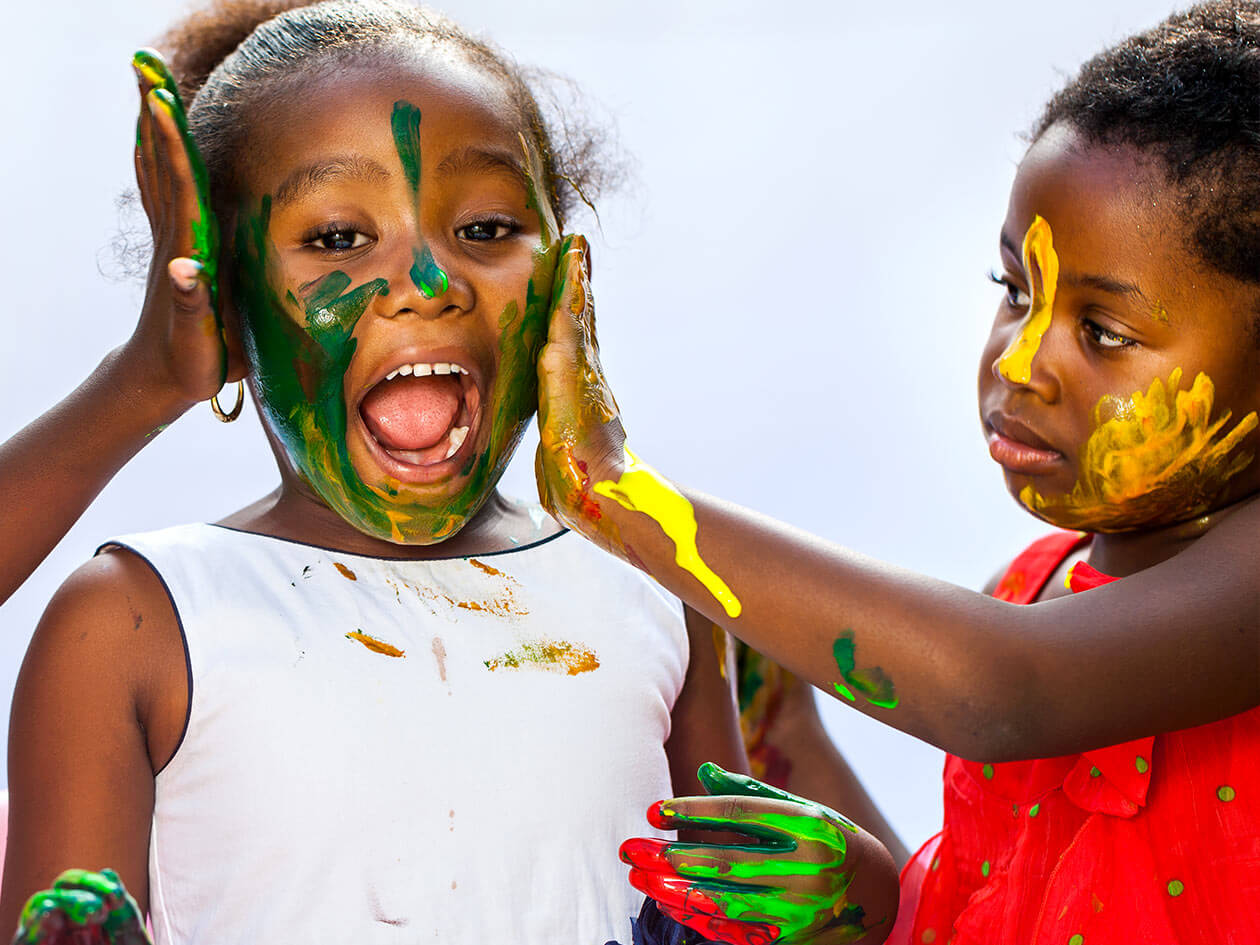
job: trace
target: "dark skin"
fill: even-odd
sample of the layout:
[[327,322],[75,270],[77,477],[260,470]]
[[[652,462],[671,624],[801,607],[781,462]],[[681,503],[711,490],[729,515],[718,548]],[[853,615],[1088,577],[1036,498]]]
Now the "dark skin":
[[[297,285],[327,270],[367,266],[390,279],[391,293],[376,299],[354,329],[360,346],[346,376],[347,391],[397,351],[418,362],[426,349],[455,346],[494,371],[499,314],[509,300],[523,301],[526,279],[550,209],[530,210],[525,181],[485,167],[426,182],[420,214],[405,196],[389,127],[391,104],[402,98],[424,104],[425,133],[421,137],[425,168],[475,143],[522,151],[514,116],[494,82],[453,56],[430,69],[415,63],[288,89],[302,104],[299,121],[270,123],[255,136],[255,152],[269,155],[266,167],[244,168],[239,184],[249,197],[271,192],[290,171],[324,155],[328,146],[375,162],[394,176],[371,186],[334,175],[276,215],[270,235],[281,251],[283,278]],[[23,902],[33,891],[47,887],[67,865],[109,865],[121,877],[143,911],[148,907],[148,847],[156,773],[170,760],[183,731],[189,696],[180,631],[165,590],[150,569],[132,554],[118,550],[102,553],[75,572],[55,595],[33,637],[16,686],[10,738],[10,811],[8,845],[0,905],[0,927],[14,928]],[[233,527],[355,553],[407,557],[468,555],[502,550],[539,532],[529,515],[494,494],[464,530],[437,546],[400,546],[361,534],[331,512],[297,479],[277,449],[282,484],[274,494],[223,520]],[[674,783],[688,786],[701,762],[711,760],[736,771],[746,769],[733,700],[713,658],[710,625],[688,612],[691,661],[666,748]],[[410,248],[420,232],[450,277],[450,292],[428,300],[409,284]],[[297,238],[321,212],[327,220],[354,217],[371,239],[347,253],[329,253],[327,244]],[[519,227],[493,231],[494,248],[470,245],[486,231],[469,232],[469,205],[516,209]],[[188,186],[188,172],[167,162],[153,180],[166,193]],[[439,481],[427,486],[434,495],[454,486]],[[360,469],[366,478],[374,472],[366,459]]]
[[[633,548],[633,558],[687,603],[830,694],[841,679],[833,648],[840,635],[852,631],[858,668],[877,668],[896,685],[895,709],[858,697],[855,708],[966,759],[994,762],[1069,754],[1218,720],[1260,705],[1260,596],[1255,563],[1260,555],[1260,466],[1253,462],[1213,497],[1209,511],[1184,518],[1175,503],[1155,511],[1148,526],[1095,537],[1087,552],[1091,565],[1125,580],[1070,598],[1054,580],[1040,606],[1016,606],[875,561],[718,500],[684,489],[695,510],[700,554],[743,603],[733,619],[701,583],[675,563],[675,547],[651,518],[589,490],[600,516],[598,523],[572,502],[583,484],[566,484],[559,459],[566,448],[591,467],[590,482],[617,481],[628,465],[619,418],[558,426],[556,418],[569,418],[598,357],[584,342],[584,311],[559,312],[540,362],[541,492],[563,518],[610,550]],[[981,364],[981,414],[1004,413],[1008,433],[1039,437],[1040,463],[1005,469],[1012,493],[1031,483],[1044,495],[1066,492],[1081,474],[1077,459],[1091,429],[1091,410],[1104,394],[1124,399],[1180,366],[1188,379],[1203,371],[1215,382],[1217,409],[1232,409],[1234,422],[1260,407],[1260,383],[1250,331],[1257,289],[1216,273],[1189,252],[1175,200],[1157,167],[1133,149],[1092,147],[1066,128],[1054,128],[1034,144],[1017,173],[1002,240],[1017,246],[1037,214],[1052,224],[1062,269],[1054,315],[1026,384],[996,376],[996,362],[1025,316],[1029,278],[1018,255],[1002,256],[1011,290],[999,309]],[[1256,450],[1254,432],[1241,445]],[[1153,315],[1152,299],[1168,320]]]
[[[155,252],[138,326],[126,343],[109,353],[87,380],[57,405],[0,446],[0,542],[6,550],[0,558],[0,604],[6,600],[47,556],[114,474],[167,425],[218,391],[225,353],[219,340],[206,326],[213,323],[209,292],[190,259],[196,199],[189,167],[174,120],[150,99],[151,83],[138,75],[141,102],[135,163],[142,203],[151,227]],[[235,343],[226,351],[228,379],[234,381],[243,376],[245,366]]]

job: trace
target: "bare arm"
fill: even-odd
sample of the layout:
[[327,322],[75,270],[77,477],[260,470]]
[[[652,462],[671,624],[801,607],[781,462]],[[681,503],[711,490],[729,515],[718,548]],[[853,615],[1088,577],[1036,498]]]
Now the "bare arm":
[[[609,550],[633,560],[693,607],[824,691],[893,726],[965,758],[993,761],[1066,754],[1220,719],[1260,704],[1260,589],[1254,574],[1260,554],[1260,501],[1248,501],[1178,556],[1106,587],[1032,606],[1017,606],[878,562],[728,503],[675,487],[649,467],[632,465],[610,393],[588,389],[604,384],[593,339],[593,312],[580,249],[565,256],[567,277],[540,363],[540,489],[548,506],[569,524]],[[662,529],[663,521],[685,540],[690,522],[690,554]]]
[[0,928],[15,928],[22,904],[32,893],[49,887],[60,873],[71,867],[111,868],[123,879],[144,911],[148,901],[147,864],[154,772],[170,757],[182,728],[187,697],[183,652],[171,607],[157,577],[136,557],[120,552],[100,556],[78,570],[53,598],[30,644],[15,690],[9,740],[10,799],[8,841],[0,893]]
[[753,773],[772,784],[840,811],[875,836],[889,851],[899,869],[908,860],[908,852],[827,733],[818,714],[812,687],[749,647],[742,647],[736,662],[737,681],[743,736],[753,764]]
[[71,394],[0,447],[0,604],[5,601],[46,557],[118,470],[166,426],[193,404],[215,395],[225,377],[240,378],[242,370],[235,340],[217,330],[206,266],[190,258],[207,252],[194,238],[192,221],[210,215],[195,183],[184,140],[174,114],[154,97],[154,71],[140,77],[141,105],[135,163],[141,198],[153,232],[154,250],[144,307],[132,338],[105,358],[95,372]]

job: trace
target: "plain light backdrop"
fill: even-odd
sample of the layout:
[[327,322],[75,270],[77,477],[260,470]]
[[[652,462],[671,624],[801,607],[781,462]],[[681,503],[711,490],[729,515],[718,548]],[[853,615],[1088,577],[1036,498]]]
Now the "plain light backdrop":
[[[597,307],[604,362],[637,452],[676,480],[747,505],[858,550],[963,585],[978,587],[1027,541],[1046,530],[1009,500],[979,432],[974,393],[978,355],[1001,291],[986,281],[1025,132],[1047,98],[1090,54],[1171,12],[1155,0],[1061,0],[1056,5],[904,1],[894,4],[738,0],[598,2],[450,0],[439,7],[519,59],[570,76],[609,120],[635,168],[630,185],[600,202],[601,227],[579,221],[592,234]],[[137,96],[128,59],[185,8],[172,0],[78,3],[27,3],[6,13],[0,195],[3,201],[3,331],[0,335],[0,436],[8,436],[71,390],[132,330],[143,285],[120,278],[110,250],[120,232],[116,198],[130,186]],[[6,707],[27,640],[47,600],[64,577],[110,535],[223,516],[274,488],[276,473],[251,406],[240,422],[223,427],[203,405],[162,434],[111,485],[36,575],[0,611],[0,703]],[[940,753],[824,697],[828,729],[912,850],[940,826]],[[532,437],[505,478],[507,492],[532,496]]]

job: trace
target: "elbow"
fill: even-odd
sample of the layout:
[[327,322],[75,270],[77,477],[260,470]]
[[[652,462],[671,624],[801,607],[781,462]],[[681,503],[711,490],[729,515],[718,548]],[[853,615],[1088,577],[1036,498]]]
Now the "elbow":
[[1035,667],[994,660],[988,673],[971,672],[969,685],[956,687],[956,699],[944,706],[939,718],[938,738],[930,740],[940,748],[965,760],[980,763],[1000,763],[1057,755],[1051,744],[1053,734],[1044,722],[1048,716],[1040,676]]

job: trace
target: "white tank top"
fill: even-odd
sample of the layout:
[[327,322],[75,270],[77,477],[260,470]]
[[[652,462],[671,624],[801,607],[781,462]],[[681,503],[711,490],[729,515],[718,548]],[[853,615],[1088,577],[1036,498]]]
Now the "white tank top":
[[501,553],[424,562],[363,557],[208,525],[188,525],[116,540],[148,561],[167,588],[185,639],[192,698],[185,733],[170,763],[158,774],[149,863],[152,919],[159,945],[289,945],[293,943],[440,943],[454,945],[601,945],[612,938],[626,941],[642,898],[628,883],[616,849],[626,837],[651,834],[643,815],[649,804],[672,793],[664,748],[671,712],[686,673],[688,647],[680,603],[645,576],[569,533]]

